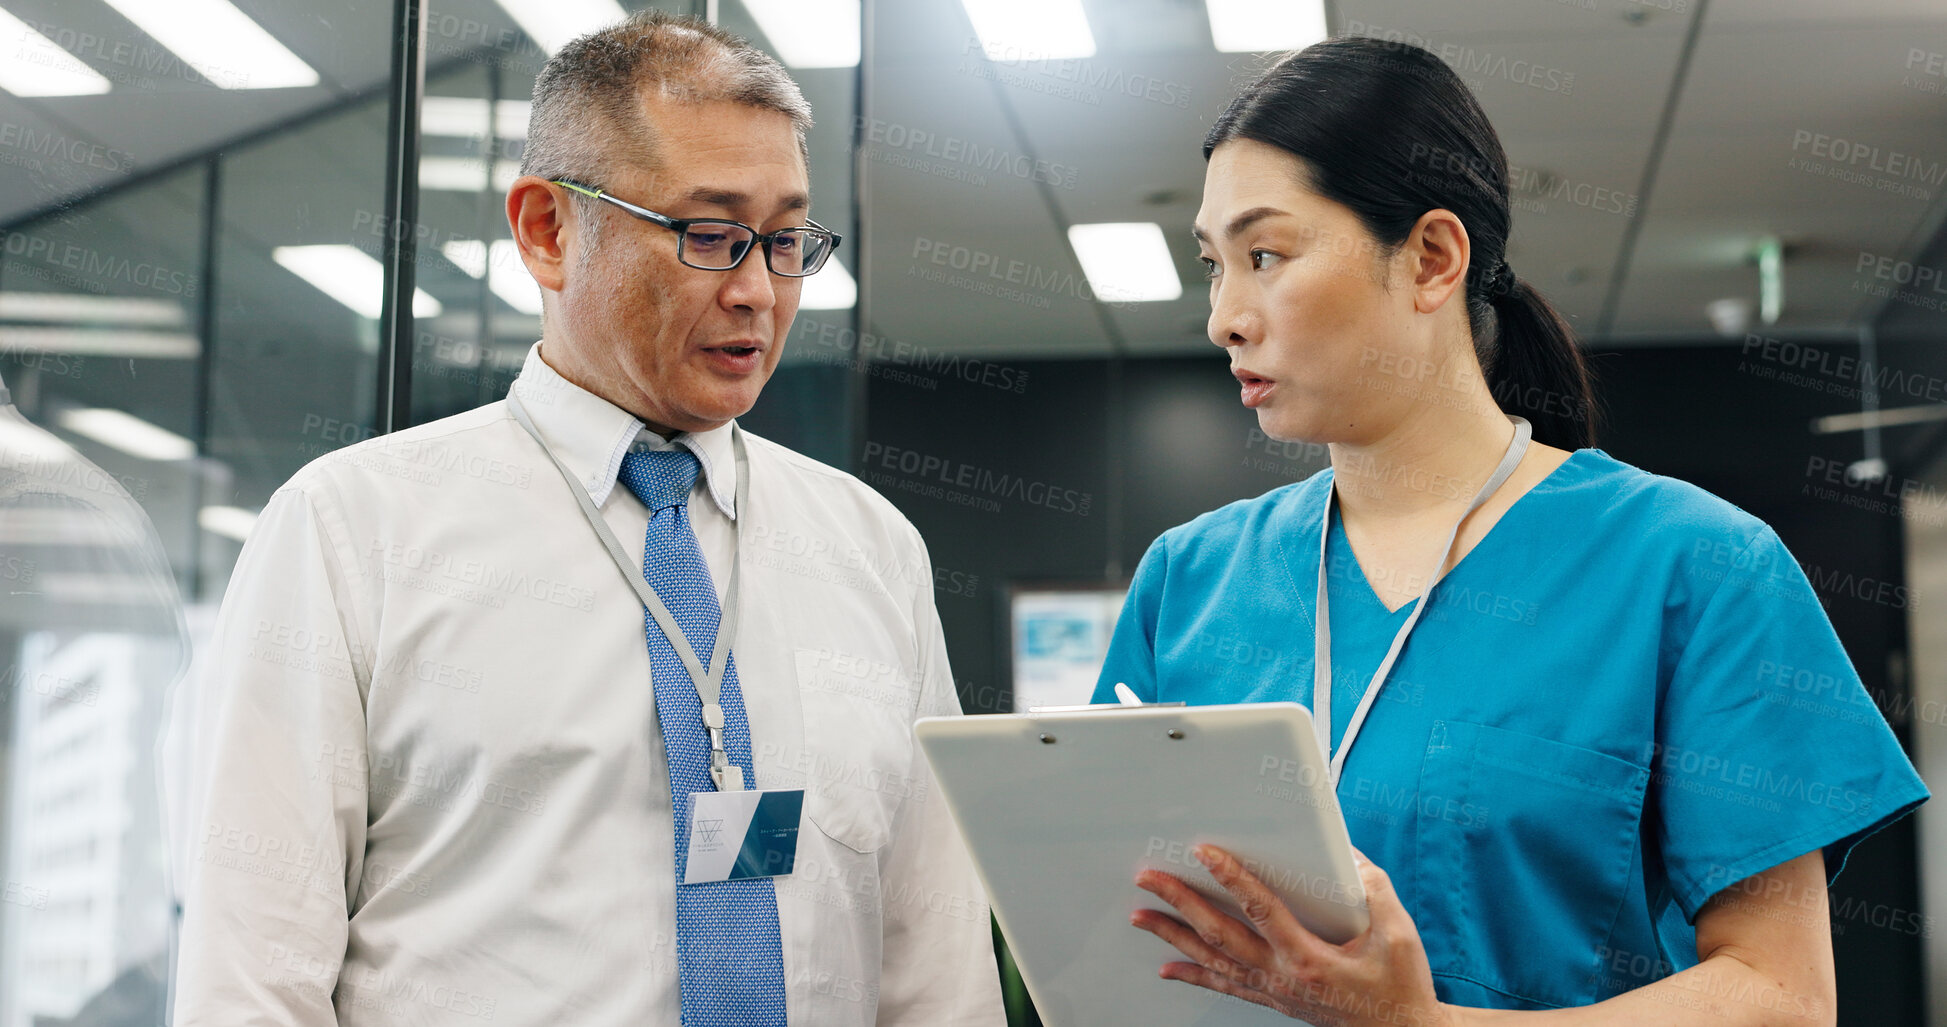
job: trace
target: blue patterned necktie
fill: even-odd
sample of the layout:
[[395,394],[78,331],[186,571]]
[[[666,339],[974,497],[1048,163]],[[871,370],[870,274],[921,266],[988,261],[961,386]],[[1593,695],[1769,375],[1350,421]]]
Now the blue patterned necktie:
[[[779,924],[772,878],[756,878],[676,886],[676,935],[682,1024],[686,1027],[714,1027],[786,1024],[786,1005]],[[696,456],[685,448],[627,454],[618,479],[650,509],[643,559],[643,572],[707,668],[722,614],[715,587],[689,520],[686,502],[700,470]],[[680,883],[689,848],[690,794],[715,790],[709,771],[709,746],[701,715],[701,700],[675,647],[645,609],[644,616],[655,703],[668,762],[675,833],[675,877]],[[754,784],[749,727],[734,660],[727,654],[719,701],[725,714],[724,744],[730,760],[743,768],[746,782]]]

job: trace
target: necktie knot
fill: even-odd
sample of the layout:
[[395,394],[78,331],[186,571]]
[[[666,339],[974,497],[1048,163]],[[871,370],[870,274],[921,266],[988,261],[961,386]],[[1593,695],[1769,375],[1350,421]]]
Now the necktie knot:
[[653,514],[663,509],[685,505],[701,469],[695,454],[686,448],[679,447],[674,449],[629,452],[623,459],[619,479]]

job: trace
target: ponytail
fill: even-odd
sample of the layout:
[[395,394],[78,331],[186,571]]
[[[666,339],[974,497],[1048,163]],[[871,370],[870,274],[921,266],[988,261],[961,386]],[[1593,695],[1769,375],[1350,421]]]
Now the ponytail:
[[1596,410],[1588,368],[1567,322],[1529,283],[1517,279],[1504,261],[1511,225],[1508,165],[1503,147],[1475,97],[1448,65],[1418,45],[1366,37],[1329,39],[1282,58],[1236,97],[1216,119],[1202,146],[1206,161],[1219,143],[1242,137],[1283,149],[1301,160],[1310,189],[1349,208],[1382,247],[1397,250],[1427,210],[1448,209],[1465,225],[1472,249],[1465,306],[1476,354],[1492,395],[1503,411],[1531,421],[1535,440],[1569,450],[1595,444]]
[[1544,297],[1510,273],[1508,289],[1490,299],[1495,321],[1488,347],[1476,346],[1490,392],[1503,412],[1524,418],[1532,424],[1535,441],[1570,450],[1595,446],[1597,412],[1588,366],[1568,324]]

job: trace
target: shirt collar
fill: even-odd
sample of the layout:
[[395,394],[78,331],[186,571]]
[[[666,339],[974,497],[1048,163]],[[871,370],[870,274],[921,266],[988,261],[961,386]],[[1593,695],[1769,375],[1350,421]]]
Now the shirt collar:
[[681,433],[669,441],[645,427],[642,421],[627,411],[565,379],[542,359],[538,342],[531,348],[514,387],[550,450],[561,459],[599,508],[615,487],[622,460],[632,448],[669,449],[681,445],[697,456],[709,495],[725,516],[736,519],[734,488],[735,463],[731,435],[733,422],[702,433]]
[[670,450],[679,446],[689,449],[698,459],[701,469],[700,476],[715,504],[725,516],[734,521],[736,516],[734,494],[735,480],[733,443],[731,439],[732,425],[727,423],[709,431],[698,433],[680,433],[671,440],[643,427],[624,450]]

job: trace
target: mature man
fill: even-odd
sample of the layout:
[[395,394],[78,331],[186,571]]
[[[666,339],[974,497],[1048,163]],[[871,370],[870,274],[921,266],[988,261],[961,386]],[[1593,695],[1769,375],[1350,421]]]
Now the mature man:
[[708,25],[649,12],[562,49],[538,79],[523,171],[506,200],[514,238],[544,297],[543,331],[507,401],[345,449],[309,465],[271,499],[240,559],[207,660],[198,744],[208,752],[207,795],[194,822],[176,1010],[178,1024],[574,1024],[813,1024],[993,1024],[1002,1020],[986,904],[909,727],[916,716],[958,712],[921,539],[891,505],[851,477],[735,428],[776,366],[803,286],[836,242],[807,218],[806,101],[776,62]]

